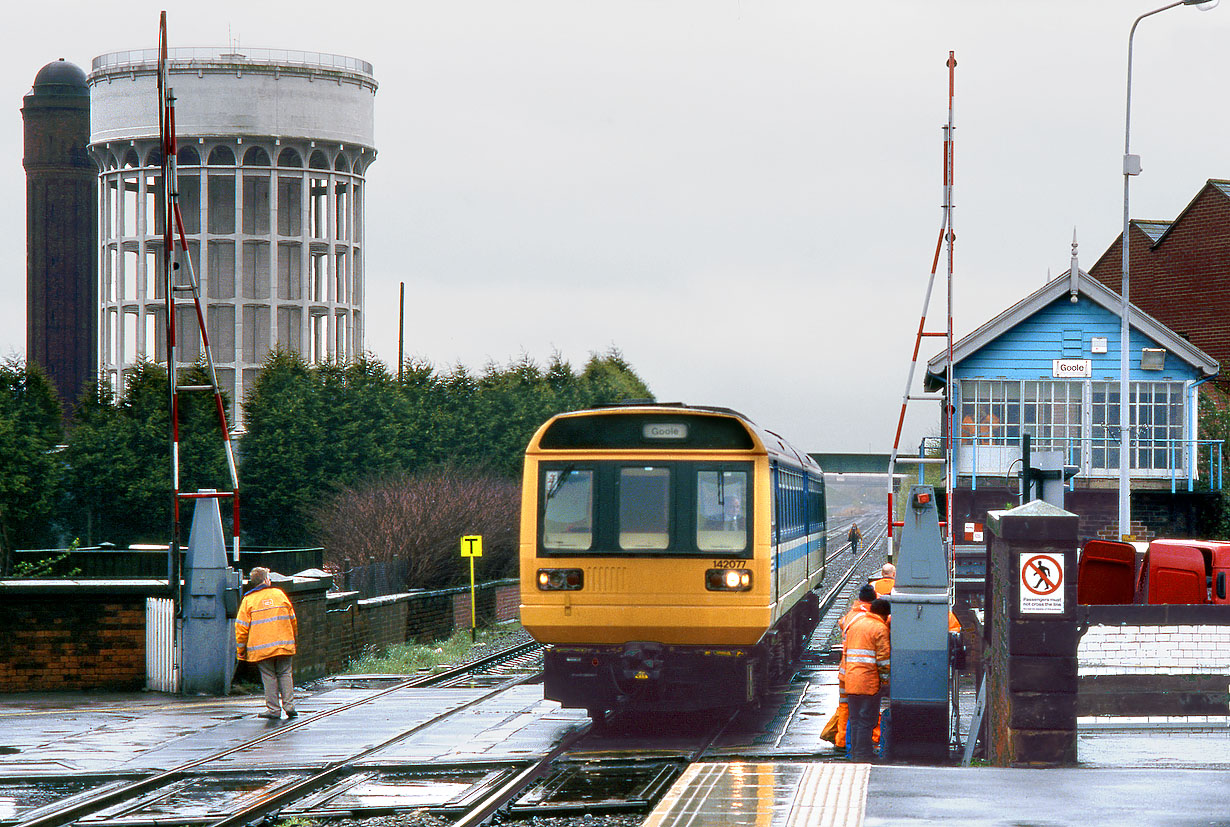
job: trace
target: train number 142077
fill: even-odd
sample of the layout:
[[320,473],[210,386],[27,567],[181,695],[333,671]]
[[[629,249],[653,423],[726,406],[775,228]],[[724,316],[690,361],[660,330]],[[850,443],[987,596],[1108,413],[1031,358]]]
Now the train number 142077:
[[713,562],[713,567],[719,569],[737,569],[746,566],[747,562],[746,560],[731,559],[715,559]]

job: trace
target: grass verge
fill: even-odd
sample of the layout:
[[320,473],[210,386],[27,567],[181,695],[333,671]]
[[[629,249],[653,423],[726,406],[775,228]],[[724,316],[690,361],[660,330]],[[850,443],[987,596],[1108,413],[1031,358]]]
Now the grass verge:
[[426,644],[407,643],[393,646],[382,652],[366,654],[351,662],[341,674],[390,674],[409,675],[424,671],[433,671],[464,662],[480,652],[492,651],[501,647],[512,639],[523,634],[519,623],[513,622],[476,630],[476,641],[472,642],[470,630],[459,630],[447,639]]

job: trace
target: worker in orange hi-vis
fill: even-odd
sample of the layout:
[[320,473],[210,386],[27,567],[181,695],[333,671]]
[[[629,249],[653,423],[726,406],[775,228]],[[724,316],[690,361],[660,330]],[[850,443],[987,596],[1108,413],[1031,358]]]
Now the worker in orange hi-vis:
[[846,641],[843,650],[846,663],[846,688],[850,719],[848,741],[851,748],[851,761],[869,763],[872,758],[872,732],[879,714],[881,697],[889,689],[890,663],[890,639],[887,621],[890,607],[888,601],[878,597],[865,613],[856,618],[848,627]]
[[836,725],[834,744],[837,749],[846,749],[849,757],[847,734],[848,718],[848,704],[845,688],[845,646],[846,630],[855,619],[867,611],[871,603],[876,597],[875,591],[870,584],[866,584],[860,590],[856,600],[849,610],[838,622],[842,637],[843,652],[838,671],[839,703],[835,713]]
[[894,587],[896,570],[894,565],[890,563],[885,563],[882,567],[879,577],[872,580],[871,584],[879,596],[886,596],[890,594]]

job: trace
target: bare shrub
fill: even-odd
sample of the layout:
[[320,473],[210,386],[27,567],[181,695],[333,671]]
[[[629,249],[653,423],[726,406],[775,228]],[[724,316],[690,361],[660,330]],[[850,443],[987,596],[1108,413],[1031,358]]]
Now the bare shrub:
[[316,508],[313,515],[320,543],[325,549],[327,567],[340,571],[348,558],[353,564],[402,560],[409,562],[406,588],[440,588],[468,583],[469,565],[459,555],[460,537],[475,534],[483,535],[483,558],[476,560],[476,575],[483,580],[510,576],[516,567],[520,497],[520,483],[474,470],[446,466],[413,474],[399,473],[386,475],[340,491]]

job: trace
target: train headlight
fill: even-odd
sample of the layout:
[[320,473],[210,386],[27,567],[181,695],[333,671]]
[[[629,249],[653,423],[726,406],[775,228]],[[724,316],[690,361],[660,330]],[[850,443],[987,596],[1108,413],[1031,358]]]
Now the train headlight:
[[539,589],[544,591],[567,590],[579,590],[583,588],[583,572],[579,569],[539,569],[537,573],[537,584]]
[[747,591],[751,589],[752,577],[750,570],[744,569],[709,569],[706,573],[706,589],[712,591]]

